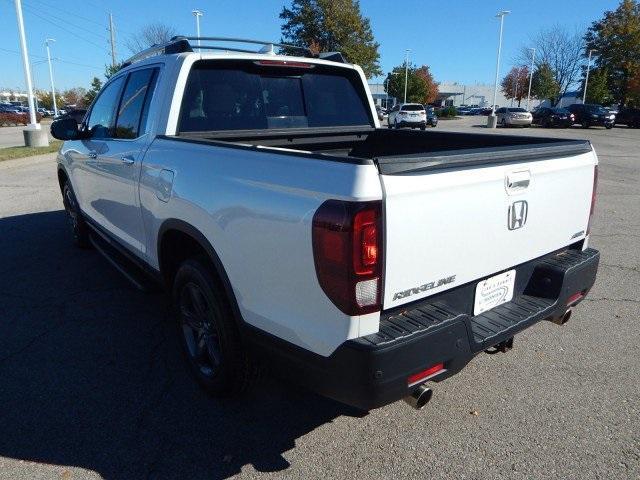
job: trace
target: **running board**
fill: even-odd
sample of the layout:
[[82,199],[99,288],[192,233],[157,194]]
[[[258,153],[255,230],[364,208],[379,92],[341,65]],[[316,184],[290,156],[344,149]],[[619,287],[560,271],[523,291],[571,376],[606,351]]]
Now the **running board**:
[[158,285],[139,267],[122,253],[100,232],[93,228],[89,238],[95,249],[132,284],[139,290],[145,292],[159,291]]

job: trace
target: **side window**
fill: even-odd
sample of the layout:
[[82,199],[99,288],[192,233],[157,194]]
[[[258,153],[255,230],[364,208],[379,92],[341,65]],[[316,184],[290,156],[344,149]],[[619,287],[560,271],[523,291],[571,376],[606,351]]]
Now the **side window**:
[[114,138],[132,139],[138,137],[144,130],[149,103],[155,81],[155,74],[157,70],[151,68],[133,72],[129,75],[118,109],[118,111]]
[[89,116],[87,120],[87,127],[91,132],[93,138],[110,138],[113,130],[115,119],[115,114],[125,76],[117,78],[107,85],[103,91],[102,91],[93,105]]

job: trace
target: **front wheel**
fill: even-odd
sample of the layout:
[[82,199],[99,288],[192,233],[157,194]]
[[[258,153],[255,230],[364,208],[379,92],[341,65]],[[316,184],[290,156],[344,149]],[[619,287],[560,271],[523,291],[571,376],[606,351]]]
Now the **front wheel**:
[[500,123],[500,124],[502,128],[506,128],[507,126],[506,119],[503,118]]
[[238,329],[230,306],[222,289],[216,281],[205,259],[195,258],[184,261],[179,268],[173,284],[173,302],[176,310],[177,328],[185,356],[192,372],[201,386],[212,396],[228,396],[240,393],[248,388],[254,380],[257,371],[241,343]]
[[589,125],[588,121],[584,120],[581,125],[582,127],[583,128],[588,129],[590,125]]
[[612,129],[614,126],[613,124],[609,124],[604,126],[606,127],[604,128],[608,129]]
[[421,127],[420,125],[420,130],[424,131],[426,129],[426,125],[422,125]]
[[88,226],[86,224],[82,216],[74,193],[68,180],[64,182],[63,189],[62,188],[63,203],[75,245],[81,248],[87,248],[91,245],[90,243]]
[[397,120],[394,120],[394,127],[395,129],[399,129],[400,128],[398,123]]

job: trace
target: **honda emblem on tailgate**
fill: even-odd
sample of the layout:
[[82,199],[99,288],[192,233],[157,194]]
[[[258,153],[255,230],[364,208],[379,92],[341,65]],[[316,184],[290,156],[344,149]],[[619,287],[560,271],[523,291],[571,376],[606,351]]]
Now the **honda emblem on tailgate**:
[[518,229],[522,227],[526,224],[528,212],[528,202],[523,200],[514,202],[509,208],[508,215],[508,230],[514,230]]

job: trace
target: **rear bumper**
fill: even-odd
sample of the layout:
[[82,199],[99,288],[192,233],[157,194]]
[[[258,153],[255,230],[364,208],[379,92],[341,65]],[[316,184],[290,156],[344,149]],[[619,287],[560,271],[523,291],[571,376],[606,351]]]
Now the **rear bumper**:
[[427,123],[426,120],[414,121],[403,120],[398,122],[398,126],[403,127],[419,127],[426,126]]
[[507,125],[516,126],[518,126],[531,125],[532,121],[529,117],[529,119],[520,119],[508,118],[508,116],[505,120]]
[[323,357],[256,331],[249,337],[256,353],[272,363],[281,374],[323,395],[364,410],[380,407],[403,398],[420,385],[408,386],[407,377],[441,362],[446,370],[429,379],[437,382],[445,379],[460,371],[476,354],[511,338],[516,334],[541,320],[558,319],[566,312],[568,300],[578,292],[583,296],[571,305],[578,303],[594,284],[599,260],[599,253],[593,249],[581,250],[566,250],[543,257],[516,267],[516,286],[513,300],[477,316],[472,315],[475,286],[477,281],[387,312],[383,312],[379,332],[345,342],[330,357]]

